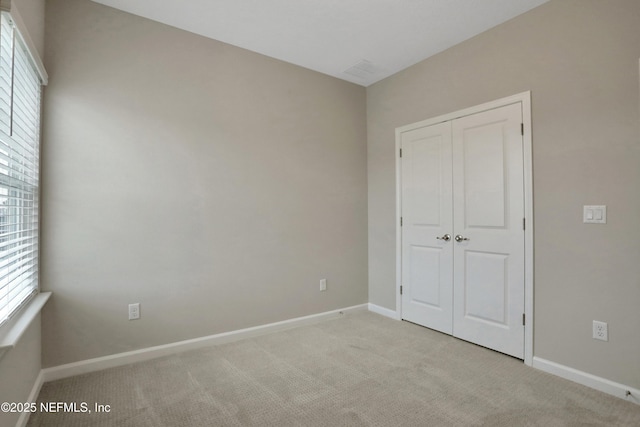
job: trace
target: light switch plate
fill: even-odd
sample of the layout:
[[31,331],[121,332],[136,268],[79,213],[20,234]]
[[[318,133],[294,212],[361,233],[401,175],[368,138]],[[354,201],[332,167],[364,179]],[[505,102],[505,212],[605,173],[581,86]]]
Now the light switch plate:
[[585,205],[583,208],[583,222],[587,223],[606,224],[606,205]]

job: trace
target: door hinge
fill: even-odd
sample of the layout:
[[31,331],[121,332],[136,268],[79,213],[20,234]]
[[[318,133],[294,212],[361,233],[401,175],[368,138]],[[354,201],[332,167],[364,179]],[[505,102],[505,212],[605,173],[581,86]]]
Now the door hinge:
[[521,123],[521,135],[524,136],[524,125],[525,124]]
[[523,313],[522,316],[522,324],[524,327],[526,323],[525,320],[525,313]]
[[401,284],[400,289],[400,295],[404,294],[403,293],[403,287]]
[[526,218],[523,218],[523,230],[526,230]]
[[403,224],[403,217],[401,217],[400,220],[400,225],[402,228]]
[[400,147],[399,154],[400,158],[402,158],[402,150]]

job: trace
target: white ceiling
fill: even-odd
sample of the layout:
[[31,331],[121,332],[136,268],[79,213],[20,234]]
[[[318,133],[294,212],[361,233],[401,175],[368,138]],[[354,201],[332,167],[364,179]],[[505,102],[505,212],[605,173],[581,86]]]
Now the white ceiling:
[[544,3],[549,0],[93,0],[99,3],[176,27],[361,85],[367,86]]

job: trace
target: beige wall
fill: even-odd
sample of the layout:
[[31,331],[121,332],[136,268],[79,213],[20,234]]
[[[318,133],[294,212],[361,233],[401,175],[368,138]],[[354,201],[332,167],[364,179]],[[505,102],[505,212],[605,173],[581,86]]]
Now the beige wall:
[[[637,306],[640,301],[640,170],[639,113],[640,3],[636,0],[554,0],[544,5],[393,76],[368,88],[369,294],[370,302],[395,310],[395,201],[394,128],[531,89],[532,93],[535,248],[535,342],[534,355],[634,387],[640,387],[640,311]],[[608,205],[607,225],[582,224],[582,206],[588,204]],[[590,338],[593,319],[609,322],[609,343]]]
[[[42,284],[54,294],[43,312],[43,363],[46,367],[283,320],[367,302],[366,95],[364,88],[83,0],[49,0],[47,4],[45,65],[51,79],[45,94],[43,165],[43,197]],[[127,321],[127,304],[141,302],[142,320]],[[328,291],[319,293],[319,279],[328,278]]]
[[45,11],[45,0],[11,0],[11,7],[13,12],[14,7],[17,9],[27,29],[29,36],[38,52],[41,59],[43,58],[44,52]]
[[[0,359],[0,402],[27,402],[31,391],[41,370],[41,317],[37,316],[18,342],[14,348],[8,350]],[[0,411],[0,426],[15,426],[21,414]]]

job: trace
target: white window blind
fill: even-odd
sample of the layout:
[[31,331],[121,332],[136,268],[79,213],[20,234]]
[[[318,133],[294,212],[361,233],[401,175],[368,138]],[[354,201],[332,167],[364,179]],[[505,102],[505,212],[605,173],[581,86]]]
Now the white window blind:
[[2,12],[0,18],[0,324],[4,322],[23,304],[38,291],[38,224],[40,107],[42,81],[22,38],[17,30],[8,13]]

